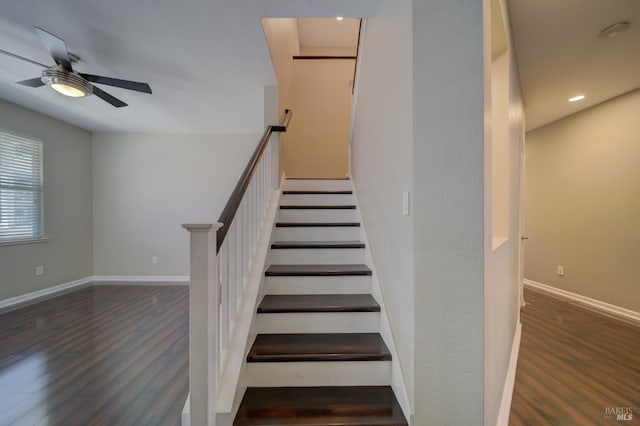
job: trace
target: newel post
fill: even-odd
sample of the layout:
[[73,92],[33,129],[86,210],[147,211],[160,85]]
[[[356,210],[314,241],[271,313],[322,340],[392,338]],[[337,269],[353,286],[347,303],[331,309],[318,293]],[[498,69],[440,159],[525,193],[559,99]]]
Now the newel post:
[[218,311],[219,307],[218,276],[216,253],[216,238],[217,230],[223,225],[219,223],[211,224],[185,224],[181,226],[190,232],[190,296],[189,319],[189,380],[190,402],[190,425],[195,426],[215,426],[218,353]]

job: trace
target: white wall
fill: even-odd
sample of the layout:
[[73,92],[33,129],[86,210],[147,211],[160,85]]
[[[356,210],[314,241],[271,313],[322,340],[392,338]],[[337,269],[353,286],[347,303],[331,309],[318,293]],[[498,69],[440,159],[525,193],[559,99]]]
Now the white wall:
[[301,178],[344,178],[348,172],[348,147],[350,131],[352,87],[350,83],[353,79],[355,60],[294,60],[291,76],[291,99],[290,104],[294,114],[290,126],[285,135],[282,146],[284,169],[288,177]]
[[[525,254],[525,278],[618,306],[640,312],[640,291],[638,291],[640,226],[638,221],[640,214],[640,89],[628,93],[527,133],[526,184],[525,222],[528,237]],[[557,265],[564,265],[565,276],[557,276]]]
[[412,130],[411,1],[394,1],[388,8],[385,18],[368,18],[364,42],[352,141],[352,173],[375,266],[386,306],[410,397],[413,398],[413,341],[414,335],[413,310],[413,256],[412,217],[402,216],[402,192],[412,190]]
[[[413,7],[413,216],[415,293],[414,302],[415,340],[415,425],[478,425],[484,417],[483,408],[484,307],[483,300],[484,273],[483,214],[484,75],[483,62],[483,3],[473,0],[427,2],[414,0]],[[396,144],[396,138],[387,142]]]
[[[209,222],[217,219],[261,136],[257,134],[231,135],[203,135],[96,133],[93,137],[94,275],[102,276],[188,276],[188,233],[180,227],[182,223]],[[158,256],[158,264],[151,264],[152,256]]]
[[[484,249],[485,253],[484,304],[484,425],[495,425],[499,414],[514,336],[519,319],[520,292],[521,286],[518,264],[520,257],[520,182],[521,152],[524,136],[524,121],[523,106],[517,68],[513,51],[509,49],[492,64],[490,51],[485,50],[486,67],[485,92],[492,95],[485,98],[486,127],[485,132],[485,202]],[[498,13],[496,19],[503,19],[504,36],[500,37],[499,44],[511,45],[507,5],[501,2],[502,16]],[[487,40],[495,35],[495,25],[485,25]],[[495,236],[502,237],[496,247]],[[492,6],[496,6],[499,1],[493,0]],[[493,229],[496,225],[501,226],[499,230]],[[502,210],[496,214],[495,208]],[[493,34],[488,28],[494,28]]]
[[[0,128],[43,140],[44,214],[45,233],[50,240],[42,243],[4,246],[0,246],[0,300],[9,298],[90,276],[92,271],[92,205],[91,136],[89,132],[7,102],[0,100]],[[34,275],[36,265],[44,265],[45,274],[39,278]]]

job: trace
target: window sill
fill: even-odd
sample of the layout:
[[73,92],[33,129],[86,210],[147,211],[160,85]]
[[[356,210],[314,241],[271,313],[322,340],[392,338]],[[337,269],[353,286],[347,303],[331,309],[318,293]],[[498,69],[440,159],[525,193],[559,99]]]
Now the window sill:
[[28,244],[34,244],[48,242],[49,238],[45,236],[42,237],[26,239],[20,239],[1,241],[0,239],[0,247],[4,246],[8,246]]

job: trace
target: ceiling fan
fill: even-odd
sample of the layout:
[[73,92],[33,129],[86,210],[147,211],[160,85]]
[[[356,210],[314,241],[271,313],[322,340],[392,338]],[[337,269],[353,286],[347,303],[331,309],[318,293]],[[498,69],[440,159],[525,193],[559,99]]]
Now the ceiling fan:
[[116,107],[125,107],[126,103],[90,83],[97,83],[150,94],[152,93],[150,86],[146,83],[137,82],[106,77],[76,72],[72,69],[72,64],[78,62],[79,58],[68,52],[64,40],[36,26],[35,30],[57,65],[49,66],[27,58],[0,49],[0,53],[43,67],[42,76],[17,82],[22,85],[35,88],[46,85],[57,92],[70,97],[83,97],[93,94]]

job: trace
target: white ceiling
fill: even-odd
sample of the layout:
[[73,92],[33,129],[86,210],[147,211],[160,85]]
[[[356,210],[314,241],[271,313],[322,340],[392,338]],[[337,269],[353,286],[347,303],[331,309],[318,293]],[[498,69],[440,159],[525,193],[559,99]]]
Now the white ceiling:
[[[525,105],[527,131],[535,128],[606,100],[640,87],[640,0],[508,0],[513,35]],[[598,38],[598,32],[617,21],[629,21],[631,25],[628,30],[613,38]],[[577,94],[585,94],[585,100],[575,103],[569,103],[568,98]]]
[[357,47],[360,25],[360,19],[350,19],[346,18],[340,21],[336,19],[307,18],[305,19],[298,19],[298,25],[299,43],[301,47],[347,47],[352,48]]
[[[384,0],[155,0],[22,0],[0,2],[0,48],[48,64],[52,61],[32,28],[37,25],[64,39],[70,51],[79,55],[84,60],[75,67],[78,71],[150,83],[154,93],[149,95],[103,86],[110,93],[128,103],[128,107],[116,109],[93,95],[84,99],[66,99],[45,87],[35,89],[17,85],[16,81],[37,77],[41,68],[0,54],[0,98],[4,99],[93,131],[216,133],[260,132],[263,128],[262,105],[263,86],[276,84],[260,21],[264,17],[376,17]],[[640,0],[508,0],[525,103],[528,130],[615,96],[640,87]],[[603,28],[621,19],[632,22],[629,30],[612,39],[599,39],[596,34]],[[579,92],[586,94],[585,102],[569,104],[566,98]]]
[[216,133],[260,132],[263,128],[262,98],[264,86],[276,83],[261,24],[262,17],[294,17],[377,16],[382,0],[344,0],[336,1],[314,0],[108,0],[22,0],[0,2],[0,48],[46,64],[53,63],[32,27],[38,26],[64,39],[69,50],[83,58],[74,68],[81,72],[150,83],[153,91],[152,96],[104,85],[100,87],[127,103],[129,107],[115,108],[95,96],[79,99],[64,98],[45,87],[33,88],[16,85],[16,81],[40,76],[41,67],[0,54],[0,98],[4,99],[93,131]]

